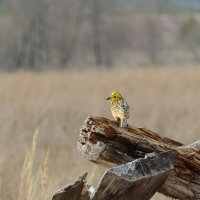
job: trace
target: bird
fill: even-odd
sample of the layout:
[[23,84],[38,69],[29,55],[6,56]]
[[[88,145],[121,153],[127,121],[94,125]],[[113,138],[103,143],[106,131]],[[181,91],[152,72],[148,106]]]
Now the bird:
[[112,92],[111,96],[105,99],[109,101],[110,101],[111,105],[111,112],[113,116],[116,121],[120,122],[120,127],[124,127],[128,126],[128,124],[127,120],[129,117],[129,106],[128,104],[120,93],[115,91],[116,92]]

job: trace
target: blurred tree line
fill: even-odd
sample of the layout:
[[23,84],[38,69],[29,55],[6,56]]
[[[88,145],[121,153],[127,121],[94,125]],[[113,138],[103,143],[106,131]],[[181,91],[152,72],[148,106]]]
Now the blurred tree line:
[[200,16],[197,10],[188,12],[186,8],[182,9],[171,0],[140,0],[131,2],[124,0],[36,0],[0,0],[0,67],[6,69],[28,69],[65,68],[84,66],[84,67],[93,66],[97,67],[128,66],[151,65],[160,66],[174,64],[180,65],[185,64],[199,62],[200,58]]

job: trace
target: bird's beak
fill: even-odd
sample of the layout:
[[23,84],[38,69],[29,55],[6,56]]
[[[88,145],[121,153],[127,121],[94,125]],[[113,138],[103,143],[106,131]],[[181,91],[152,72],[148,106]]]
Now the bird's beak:
[[105,98],[105,100],[111,100],[111,97],[107,97],[109,98]]

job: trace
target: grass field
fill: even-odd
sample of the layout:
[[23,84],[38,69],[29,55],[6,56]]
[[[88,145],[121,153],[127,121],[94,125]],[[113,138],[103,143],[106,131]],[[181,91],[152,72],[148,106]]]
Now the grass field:
[[[85,171],[89,171],[89,181],[96,183],[99,177],[101,176],[105,169],[95,165],[83,159],[77,151],[76,144],[79,131],[85,119],[88,115],[102,116],[112,118],[110,111],[109,104],[104,99],[114,90],[120,91],[127,100],[131,108],[130,124],[151,129],[158,132],[162,135],[179,141],[187,144],[199,140],[200,98],[200,69],[193,67],[180,69],[180,68],[171,69],[167,68],[157,69],[133,69],[126,70],[120,69],[108,71],[69,71],[37,73],[22,72],[12,73],[0,73],[0,150],[1,154],[0,159],[0,200],[11,200],[22,199],[26,200],[39,199],[50,199],[52,193],[60,187],[74,180]],[[168,198],[156,194],[153,200],[167,200]],[[39,134],[35,134],[35,137],[32,148],[32,137],[37,128]]]

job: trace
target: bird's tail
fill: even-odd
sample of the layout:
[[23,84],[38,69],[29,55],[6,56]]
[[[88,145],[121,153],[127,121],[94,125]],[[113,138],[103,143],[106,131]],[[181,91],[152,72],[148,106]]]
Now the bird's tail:
[[120,123],[121,127],[125,127],[128,126],[128,122],[126,118],[122,118],[124,119],[121,119],[121,125]]

